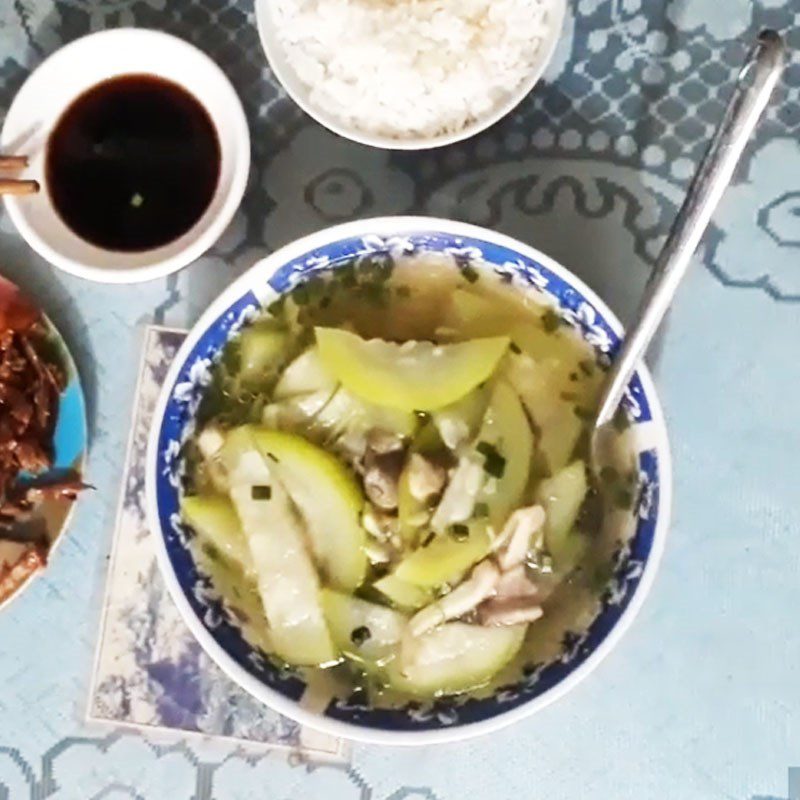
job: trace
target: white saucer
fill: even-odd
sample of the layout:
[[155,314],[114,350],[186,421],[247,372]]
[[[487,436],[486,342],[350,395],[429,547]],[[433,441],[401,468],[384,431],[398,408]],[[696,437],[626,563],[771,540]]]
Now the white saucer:
[[[177,271],[202,255],[223,233],[239,205],[246,186],[250,163],[250,138],[245,114],[237,94],[222,70],[200,50],[178,38],[160,32],[141,29],[118,29],[92,34],[71,43],[52,55],[26,80],[10,107],[0,138],[0,154],[29,156],[29,165],[19,177],[38,180],[42,188],[37,195],[4,197],[10,217],[30,246],[55,266],[79,277],[107,283],[132,283],[153,279]],[[96,84],[123,74],[152,74],[183,86],[204,106],[216,126],[221,152],[220,175],[216,192],[206,212],[188,232],[165,246],[142,252],[113,252],[96,247],[80,238],[67,227],[53,208],[45,178],[45,155],[48,136],[61,115],[78,96]]]

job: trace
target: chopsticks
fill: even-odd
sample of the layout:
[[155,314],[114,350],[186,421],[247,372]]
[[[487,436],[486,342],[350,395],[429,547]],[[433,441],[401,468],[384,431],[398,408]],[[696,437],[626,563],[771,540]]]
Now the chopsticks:
[[[0,178],[0,195],[30,195],[38,192],[40,188],[38,181],[9,178]],[[0,170],[5,170],[11,172],[22,170],[28,166],[29,160],[27,156],[22,156],[0,155]]]

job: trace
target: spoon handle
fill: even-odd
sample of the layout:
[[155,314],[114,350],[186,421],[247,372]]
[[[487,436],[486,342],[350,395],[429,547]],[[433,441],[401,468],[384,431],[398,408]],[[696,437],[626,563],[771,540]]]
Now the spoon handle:
[[779,34],[770,29],[761,32],[740,73],[721,122],[694,178],[657,261],[637,312],[636,319],[627,334],[607,376],[600,402],[596,425],[601,426],[611,421],[630,379],[658,328],[676,292],[678,286],[721,198],[732,177],[735,168],[780,76],[785,58],[785,47]]

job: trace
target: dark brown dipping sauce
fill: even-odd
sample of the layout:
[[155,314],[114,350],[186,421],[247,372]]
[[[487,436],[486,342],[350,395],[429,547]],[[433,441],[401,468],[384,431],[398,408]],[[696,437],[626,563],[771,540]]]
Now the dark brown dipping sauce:
[[205,108],[181,86],[154,76],[137,74],[111,79],[88,90],[69,107],[57,123],[48,142],[46,165],[47,187],[58,214],[73,232],[88,242],[108,250],[134,252],[160,247],[185,234],[206,211],[218,185],[221,155],[217,131]]

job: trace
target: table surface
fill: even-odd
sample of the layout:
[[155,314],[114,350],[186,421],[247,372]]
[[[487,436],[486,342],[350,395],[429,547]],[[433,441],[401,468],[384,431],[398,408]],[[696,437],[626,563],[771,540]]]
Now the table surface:
[[[196,43],[222,65],[243,99],[253,133],[253,161],[246,201],[214,251],[175,277],[132,287],[95,286],[55,271],[22,244],[5,213],[0,216],[0,271],[34,294],[61,328],[79,363],[88,396],[92,442],[88,477],[98,490],[82,498],[70,531],[44,577],[0,616],[0,798],[136,798],[179,800],[222,798],[332,798],[336,800],[462,800],[468,791],[483,797],[786,798],[788,767],[800,764],[800,640],[796,619],[800,566],[797,397],[800,361],[793,353],[800,330],[800,8],[797,0],[572,0],[561,44],[545,79],[513,115],[472,141],[431,153],[391,154],[340,140],[302,115],[276,84],[262,56],[249,0],[3,0],[0,4],[0,108],[6,109],[29,71],[60,45],[92,30],[127,25],[165,29]],[[572,694],[522,724],[471,743],[415,751],[355,746],[349,766],[325,767],[274,755],[246,756],[233,747],[189,741],[158,745],[136,732],[91,729],[82,723],[143,328],[148,321],[188,327],[221,289],[262,255],[304,233],[339,221],[377,214],[420,213],[458,218],[507,232],[551,254],[589,282],[627,321],[687,184],[717,120],[749,41],[765,24],[783,31],[794,52],[776,100],[718,214],[650,360],[667,414],[674,453],[674,520],[660,574],[642,613],[615,652]]]

